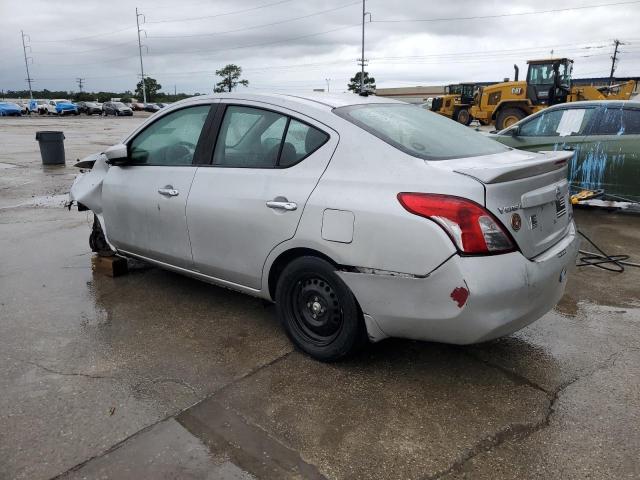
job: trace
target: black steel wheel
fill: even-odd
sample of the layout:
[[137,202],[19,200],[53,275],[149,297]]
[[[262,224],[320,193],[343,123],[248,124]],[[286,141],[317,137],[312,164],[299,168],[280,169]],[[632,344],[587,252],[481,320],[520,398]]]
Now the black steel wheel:
[[360,311],[353,295],[347,286],[335,272],[334,266],[328,262],[317,257],[306,256],[295,259],[285,268],[279,278],[276,291],[276,302],[279,317],[288,336],[299,349],[322,361],[335,361],[349,354],[366,342],[366,332]]

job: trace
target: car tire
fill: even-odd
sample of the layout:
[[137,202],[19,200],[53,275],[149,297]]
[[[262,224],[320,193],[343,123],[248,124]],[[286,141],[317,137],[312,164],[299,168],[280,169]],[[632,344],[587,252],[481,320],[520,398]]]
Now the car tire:
[[458,122],[466,126],[467,126],[471,123],[472,119],[469,109],[465,108],[461,108],[456,112],[455,119]]
[[91,233],[89,239],[89,244],[92,251],[96,253],[100,256],[106,257],[115,255],[115,253],[110,247],[107,241],[98,218],[94,213],[94,220]]
[[337,274],[334,266],[326,260],[311,256],[305,256],[294,259],[286,266],[279,277],[276,288],[276,307],[279,318],[287,335],[296,347],[319,361],[328,362],[339,360],[356,351],[366,343],[367,337],[362,314],[354,296],[348,287]]
[[518,108],[505,108],[501,109],[496,118],[496,122],[495,124],[496,130],[502,130],[514,124],[518,121],[526,117],[526,113]]

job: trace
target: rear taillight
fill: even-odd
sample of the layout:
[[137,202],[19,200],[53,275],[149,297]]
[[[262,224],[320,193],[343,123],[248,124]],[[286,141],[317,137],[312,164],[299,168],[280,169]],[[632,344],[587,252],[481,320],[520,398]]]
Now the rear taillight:
[[398,199],[402,206],[409,212],[432,220],[444,229],[461,253],[471,255],[493,254],[510,252],[515,249],[514,243],[509,235],[494,216],[480,205],[470,200],[454,196],[447,195],[403,192],[398,194]]

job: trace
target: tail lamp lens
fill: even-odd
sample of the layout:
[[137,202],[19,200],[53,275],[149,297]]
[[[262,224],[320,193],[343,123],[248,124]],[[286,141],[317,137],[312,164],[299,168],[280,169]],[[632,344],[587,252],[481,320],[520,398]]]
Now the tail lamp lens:
[[493,215],[480,205],[470,200],[459,197],[439,194],[410,193],[404,192],[398,194],[398,200],[405,209],[411,213],[434,221],[446,232],[458,249],[464,254],[477,255],[509,252],[516,248],[509,234],[504,230],[499,221]]

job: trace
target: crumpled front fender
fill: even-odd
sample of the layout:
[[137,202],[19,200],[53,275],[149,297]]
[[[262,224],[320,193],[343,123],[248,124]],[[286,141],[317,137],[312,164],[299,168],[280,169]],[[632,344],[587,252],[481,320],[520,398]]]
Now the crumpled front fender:
[[74,181],[69,193],[69,199],[83,205],[97,214],[102,214],[102,184],[110,166],[106,162],[107,158],[101,153],[97,153],[84,158],[81,162],[94,162],[93,167],[89,172],[79,174]]

